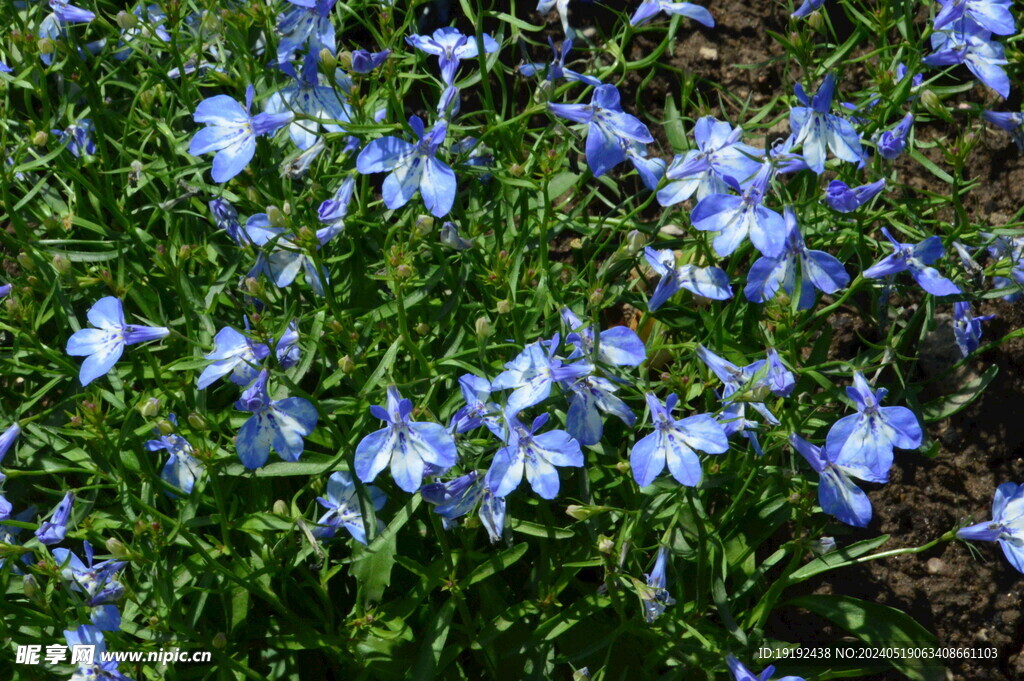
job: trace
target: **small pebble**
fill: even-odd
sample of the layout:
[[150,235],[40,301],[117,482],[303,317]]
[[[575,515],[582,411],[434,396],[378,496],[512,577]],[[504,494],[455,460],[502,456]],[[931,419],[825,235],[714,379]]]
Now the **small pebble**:
[[939,574],[945,570],[945,563],[940,558],[932,557],[926,563],[926,569],[931,574]]

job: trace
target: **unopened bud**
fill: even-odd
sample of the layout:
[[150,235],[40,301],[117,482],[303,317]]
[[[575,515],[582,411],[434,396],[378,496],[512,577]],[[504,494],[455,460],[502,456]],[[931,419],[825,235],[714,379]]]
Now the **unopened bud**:
[[32,138],[32,144],[37,147],[42,147],[46,145],[48,141],[49,137],[49,132],[41,130],[35,133]]
[[621,473],[625,474],[630,472],[631,468],[629,462],[625,461],[618,461],[615,466],[617,470]]
[[266,212],[270,225],[277,227],[282,227],[286,225],[285,215],[278,206],[269,206],[266,208]]
[[427,323],[421,322],[415,328],[416,333],[421,336],[425,335],[430,332],[431,328]]
[[227,644],[227,638],[225,632],[217,632],[213,638],[211,643],[214,648],[219,649],[224,649]]
[[157,424],[157,429],[164,435],[168,435],[174,432],[175,428],[174,424],[170,421],[166,419],[161,419]]
[[597,549],[602,553],[610,555],[614,552],[615,544],[611,538],[603,535],[598,535]]
[[338,360],[338,365],[342,372],[346,374],[350,374],[354,372],[356,368],[356,364],[350,356],[346,354]]
[[813,11],[807,18],[807,24],[812,30],[818,33],[822,33],[825,27],[825,21],[824,17],[820,11]]
[[263,288],[259,280],[254,277],[246,277],[244,282],[246,291],[253,296],[259,296],[262,294]]
[[121,10],[116,16],[116,24],[123,30],[129,30],[135,28],[138,23],[137,17],[132,13]]
[[395,274],[396,278],[401,279],[407,279],[413,275],[413,270],[410,266],[405,264],[401,264],[395,268]]
[[60,254],[55,254],[51,262],[54,268],[59,274],[64,275],[68,274],[71,269],[71,263],[66,257]]
[[524,173],[524,169],[521,165],[517,163],[513,163],[509,168],[509,174],[514,177],[521,177]]
[[187,418],[188,423],[193,429],[201,431],[208,429],[208,424],[205,418],[200,414],[196,412],[191,412]]
[[646,242],[646,238],[644,234],[638,230],[633,229],[626,235],[626,247],[629,254],[634,255],[644,248]]
[[485,316],[480,316],[475,322],[475,332],[479,339],[484,339],[490,336],[492,332],[491,324],[489,318]]
[[107,551],[117,559],[122,560],[130,558],[132,554],[124,544],[119,540],[113,537],[106,540],[105,545]]
[[431,216],[421,215],[416,218],[414,225],[414,229],[417,235],[421,237],[424,237],[428,235],[432,232],[434,225],[434,220]]
[[590,304],[594,306],[599,305],[603,301],[604,295],[603,289],[597,287],[590,295],[588,300]]
[[288,506],[286,502],[280,499],[279,499],[274,502],[273,507],[273,512],[278,515],[284,516],[288,516],[289,514]]
[[151,418],[158,414],[161,406],[161,403],[159,399],[154,397],[150,397],[139,404],[138,410],[143,417],[147,418]]
[[503,315],[508,314],[511,310],[511,305],[510,301],[506,300],[502,300],[497,302],[496,309],[497,313]]
[[23,581],[23,588],[26,597],[35,604],[39,606],[44,606],[45,601],[43,597],[43,593],[39,588],[36,578],[33,575],[29,574],[24,576]]
[[20,267],[24,270],[33,271],[37,268],[34,261],[29,254],[23,251],[19,253],[16,259]]
[[43,38],[37,41],[37,47],[40,54],[45,55],[51,54],[55,51],[56,45],[52,39],[48,38]]
[[948,122],[952,122],[952,116],[946,109],[941,100],[932,90],[926,89],[920,95],[920,100],[927,110],[934,115]]
[[[320,62],[328,73],[332,72],[340,65],[347,70],[351,63],[351,55],[347,52],[343,52],[338,58],[327,48],[322,48],[319,54]],[[347,57],[347,62],[345,61]]]

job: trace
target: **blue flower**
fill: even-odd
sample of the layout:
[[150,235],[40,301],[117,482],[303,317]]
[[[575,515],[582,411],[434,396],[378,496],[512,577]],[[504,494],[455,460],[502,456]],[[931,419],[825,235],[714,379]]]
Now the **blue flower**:
[[724,271],[716,267],[700,267],[688,264],[677,267],[675,253],[669,249],[656,250],[646,246],[645,257],[653,271],[661,277],[648,303],[648,309],[652,312],[656,310],[680,290],[685,289],[695,294],[714,300],[725,300],[733,296],[728,276]]
[[[435,30],[431,36],[415,35],[406,37],[406,43],[428,54],[439,56],[439,64],[443,81],[449,85],[453,84],[455,75],[461,60],[478,57],[478,44],[475,37],[462,34],[458,29],[449,26]],[[500,48],[498,44],[488,33],[482,33],[481,38],[485,53],[494,53]]]
[[119,48],[114,54],[116,60],[122,61],[130,57],[135,46],[133,42],[137,36],[154,36],[163,42],[170,42],[171,38],[163,23],[166,19],[166,15],[157,4],[143,5],[140,1],[131,12],[136,19],[136,26],[122,30]]
[[980,541],[997,541],[1011,565],[1020,572],[1024,573],[1024,485],[1007,482],[998,486],[993,501],[992,520],[961,528],[957,533],[957,537],[963,540]]
[[344,129],[335,121],[348,122],[350,118],[347,104],[334,88],[320,84],[317,56],[311,53],[305,57],[300,74],[289,64],[282,65],[282,69],[297,81],[272,95],[266,100],[265,113],[277,116],[300,115],[299,119],[291,121],[287,128],[290,138],[299,149],[306,150],[313,146],[319,138],[319,131],[321,127],[328,132],[340,133]]
[[529,429],[511,414],[507,419],[510,432],[506,446],[499,449],[485,478],[485,483],[495,496],[505,497],[519,486],[525,475],[533,490],[544,499],[554,499],[559,491],[560,483],[557,467],[583,467],[584,459],[580,445],[567,431],[555,429],[541,434],[535,434],[549,419],[549,414],[543,414],[534,419]]
[[248,385],[257,375],[260,362],[270,354],[270,349],[264,344],[254,342],[231,327],[223,327],[214,337],[215,349],[204,357],[208,360],[213,360],[213,363],[206,367],[200,375],[197,382],[197,388],[201,390],[226,375],[231,374],[231,381],[238,385]]
[[588,131],[586,143],[586,156],[588,165],[596,178],[627,159],[621,141],[628,142],[650,143],[654,141],[647,127],[637,118],[624,112],[621,107],[619,91],[612,85],[602,85],[595,88],[590,104],[566,104],[548,103],[549,108],[557,115],[575,122],[588,124]]
[[687,152],[685,156],[677,155],[665,173],[666,178],[671,181],[657,193],[659,205],[668,206],[681,202],[691,197],[695,191],[698,201],[713,194],[724,194],[737,184],[743,186],[756,174],[761,165],[756,159],[762,155],[761,150],[739,142],[742,134],[742,128],[734,128],[726,122],[719,121],[710,116],[699,118],[694,127],[694,136],[698,148]]
[[1010,134],[1011,138],[1017,147],[1019,151],[1024,152],[1024,115],[1020,112],[1000,112],[985,110],[982,114],[984,119],[1000,128]]
[[665,172],[666,166],[663,159],[648,157],[646,145],[619,136],[618,141],[627,160],[632,163],[645,187],[651,191],[656,191]]
[[554,46],[553,40],[549,35],[548,41],[555,56],[550,64],[538,63],[526,63],[519,66],[518,70],[520,74],[526,77],[531,77],[546,71],[546,80],[550,82],[558,81],[563,78],[571,82],[579,82],[596,87],[602,84],[600,80],[594,77],[582,74],[565,67],[565,60],[573,45],[573,41],[567,37],[563,42],[560,50]]
[[419,489],[429,465],[432,474],[442,474],[457,462],[457,452],[455,442],[444,426],[435,423],[415,422],[410,419],[413,408],[411,400],[402,398],[396,386],[389,386],[387,393],[387,408],[375,405],[370,407],[372,415],[388,423],[385,427],[363,438],[356,448],[355,457],[355,470],[358,478],[365,483],[372,482],[382,470],[390,465],[392,476],[399,488],[412,494]]
[[993,319],[996,315],[985,315],[973,318],[970,304],[966,302],[955,302],[954,307],[954,332],[956,343],[962,354],[965,358],[979,348],[982,331],[981,323]]
[[14,69],[2,62],[0,62],[0,73],[13,73]]
[[557,11],[566,38],[571,40],[575,39],[575,30],[568,24],[569,12],[568,8],[569,0],[538,0],[536,11],[542,15],[548,15],[553,9]]
[[791,18],[801,18],[809,15],[820,8],[824,4],[825,0],[804,0],[797,10],[791,14]]
[[799,309],[808,309],[814,306],[816,288],[827,294],[834,293],[848,285],[850,278],[841,262],[826,252],[808,249],[800,233],[795,214],[792,208],[787,206],[784,211],[787,232],[786,247],[782,254],[776,258],[763,257],[754,262],[749,271],[744,293],[750,301],[762,303],[773,298],[781,287],[791,297],[795,295],[797,276],[796,262],[799,262],[804,276],[801,284]]
[[312,432],[318,421],[318,411],[309,401],[298,397],[292,397],[279,400],[271,400],[267,390],[268,372],[264,368],[235,404],[237,410],[254,414],[242,426],[236,439],[236,450],[244,466],[251,470],[265,465],[271,446],[284,461],[297,461],[304,448],[304,438]]
[[782,362],[776,348],[769,348],[766,353],[767,371],[764,379],[762,379],[762,384],[767,387],[772,394],[782,397],[787,397],[792,393],[796,382],[794,374]]
[[950,25],[954,25],[965,17],[987,31],[999,35],[1012,35],[1015,31],[1015,23],[1010,8],[1013,0],[938,0],[942,8],[934,20],[933,29],[938,31]]
[[795,87],[796,96],[803,106],[790,108],[790,125],[794,138],[794,146],[802,144],[802,154],[809,168],[820,175],[824,170],[827,150],[831,150],[834,155],[843,160],[860,164],[865,156],[859,136],[849,122],[830,113],[835,86],[835,75],[828,74],[813,99],[809,99],[799,82]]
[[118,298],[110,296],[98,300],[87,313],[88,320],[95,328],[82,329],[74,333],[67,342],[66,353],[72,356],[86,356],[79,373],[80,382],[84,387],[97,378],[106,374],[111,370],[123,353],[125,345],[160,339],[170,334],[167,328],[125,324],[122,302]]
[[12,292],[13,285],[9,283],[8,284],[0,285],[0,299],[4,298]]
[[90,662],[80,662],[75,674],[71,678],[75,680],[84,679],[99,681],[133,681],[118,671],[118,662],[113,660],[105,660],[106,650],[104,638],[100,629],[91,625],[81,625],[77,629],[64,631],[67,647],[73,649],[78,646],[85,646],[93,648],[93,655]]
[[278,64],[290,61],[294,53],[307,47],[306,52],[317,56],[325,48],[332,54],[336,52],[335,37],[335,30],[330,20],[330,14],[338,0],[287,0],[294,6],[280,16],[277,29],[280,36],[277,52]]
[[[324,540],[333,537],[339,528],[343,526],[355,540],[362,544],[367,544],[363,514],[354,483],[348,472],[337,471],[331,475],[327,484],[327,498],[317,497],[318,503],[328,511],[318,521],[318,527],[313,530],[313,536]],[[375,511],[381,511],[386,501],[386,495],[378,488],[371,485],[366,488]],[[384,525],[378,520],[378,524],[381,529]]]
[[946,30],[932,32],[931,37],[931,46],[934,52],[922,59],[923,63],[932,66],[945,66],[963,64],[983,83],[994,90],[1004,98],[1009,97],[1010,85],[1009,77],[1002,67],[1008,63],[1004,48],[1000,43],[990,40],[991,33],[978,25],[968,18],[964,17],[951,23]]
[[484,378],[471,374],[465,374],[459,378],[459,386],[466,404],[457,411],[451,420],[450,430],[455,433],[465,433],[484,425],[497,437],[504,441],[506,437],[506,431],[501,416],[501,408],[495,403],[489,400],[492,388],[491,383]]
[[603,431],[603,422],[599,412],[613,414],[631,428],[635,422],[635,416],[626,403],[613,394],[619,389],[611,380],[595,376],[585,376],[568,384],[567,388],[571,393],[569,407],[566,418],[566,431],[582,445],[594,445],[601,441]]
[[701,414],[677,420],[672,415],[678,399],[675,394],[670,394],[663,406],[653,393],[647,393],[646,398],[655,431],[634,444],[630,454],[630,463],[634,478],[639,486],[645,487],[651,484],[667,465],[672,476],[681,484],[692,487],[697,486],[702,478],[702,470],[697,451],[720,455],[728,450],[728,438],[721,425],[711,415]]
[[564,364],[553,356],[560,337],[557,333],[551,341],[538,341],[530,344],[512,361],[505,365],[505,371],[498,375],[492,383],[492,389],[497,390],[514,389],[507,401],[507,411],[513,414],[544,401],[550,394],[551,387],[555,382],[570,381],[590,373],[591,367],[587,363]]
[[671,0],[644,0],[631,17],[630,24],[634,26],[641,25],[660,12],[664,12],[667,14],[685,16],[710,28],[715,26],[714,19],[707,9],[689,2],[675,2]]
[[885,389],[874,391],[859,371],[854,373],[854,385],[846,388],[847,396],[855,403],[858,413],[842,418],[831,427],[826,439],[826,449],[833,464],[864,472],[858,478],[885,482],[893,462],[893,448],[916,449],[921,446],[923,434],[917,419],[911,410],[900,406],[882,407],[880,403],[887,393]]
[[[760,674],[755,675],[744,666],[738,659],[731,655],[726,657],[726,662],[736,681],[769,681],[775,670],[774,666],[767,666]],[[784,676],[777,681],[805,681],[803,678],[794,676]]]
[[561,315],[570,332],[566,338],[566,342],[576,347],[571,358],[583,356],[605,364],[617,366],[639,366],[646,358],[646,350],[643,342],[635,332],[625,326],[615,326],[604,331],[597,335],[596,342],[593,328],[585,324],[568,308],[562,308]]
[[476,470],[446,482],[431,483],[422,487],[420,491],[422,498],[435,506],[434,512],[441,516],[444,529],[450,529],[456,525],[455,521],[469,513],[480,503],[478,516],[488,533],[492,543],[497,542],[503,534],[505,514],[505,499],[494,495],[486,485]]
[[879,138],[877,145],[878,153],[884,158],[888,160],[894,160],[902,154],[905,148],[909,134],[914,122],[914,115],[908,113],[894,129],[883,132]]
[[91,136],[95,129],[91,119],[83,118],[62,131],[58,130],[50,131],[60,140],[68,140],[67,148],[75,157],[88,156],[96,153],[96,145]]
[[669,549],[665,546],[661,546],[658,551],[654,567],[646,577],[646,588],[641,589],[640,593],[644,611],[645,621],[650,624],[663,614],[667,607],[675,604],[675,601],[668,590],[666,572]]
[[[192,445],[183,437],[174,433],[164,434],[159,428],[155,428],[156,438],[145,442],[146,449],[151,452],[164,450],[168,451],[170,455],[161,472],[161,478],[172,487],[182,490],[186,494],[190,494],[198,477],[202,471],[200,464],[192,455]],[[168,419],[172,424],[177,425],[177,417],[173,413],[168,415]],[[174,496],[171,492],[167,492],[169,496]]]
[[246,91],[246,101],[244,107],[228,95],[218,95],[205,99],[198,105],[193,117],[197,123],[205,123],[207,127],[198,131],[190,142],[189,153],[196,157],[212,151],[216,152],[213,163],[212,177],[215,182],[226,182],[236,176],[248,165],[255,153],[257,136],[273,133],[293,120],[294,116],[291,112],[277,113],[263,113],[252,116],[249,112],[254,96],[254,89],[250,84]]
[[867,527],[872,517],[872,507],[869,498],[850,478],[857,478],[875,482],[885,482],[886,478],[877,476],[863,461],[858,465],[837,465],[832,459],[831,452],[810,443],[793,433],[790,438],[790,443],[808,462],[814,470],[820,474],[818,493],[819,504],[823,512],[833,516],[845,524],[857,527]]
[[829,207],[840,213],[851,213],[879,193],[885,186],[886,182],[884,178],[872,183],[852,188],[841,180],[834,180],[830,182],[826,191],[825,200]]
[[0,436],[0,464],[2,462],[7,453],[11,448],[21,433],[21,429],[18,423],[16,421],[4,431]]
[[53,510],[50,520],[42,522],[34,534],[43,545],[52,545],[60,543],[65,537],[68,523],[72,510],[74,497],[71,492],[67,492],[64,497]]
[[351,52],[351,70],[356,73],[365,74],[369,73],[383,64],[392,52],[386,49],[378,52],[372,53],[364,49],[358,49]]
[[747,407],[754,409],[771,425],[778,425],[779,421],[771,412],[764,403],[756,400],[765,398],[769,392],[780,391],[775,393],[781,396],[785,394],[790,380],[768,380],[767,360],[759,360],[741,369],[699,344],[697,351],[698,356],[724,384],[722,400],[727,405],[717,419],[722,424],[727,437],[740,432],[749,439],[756,452],[760,455],[761,451],[756,432],[758,422],[747,419]]
[[882,232],[892,244],[895,250],[893,254],[885,257],[862,273],[865,278],[880,278],[908,270],[918,284],[926,291],[937,296],[953,295],[961,293],[960,288],[929,265],[944,255],[944,251],[940,237],[934,236],[915,244],[904,244],[896,241],[887,228],[882,228]]
[[449,213],[454,202],[457,184],[455,174],[449,166],[435,157],[447,134],[447,123],[443,120],[438,121],[429,131],[425,131],[423,122],[417,115],[409,118],[409,124],[419,141],[415,145],[393,136],[382,137],[371,142],[362,150],[357,159],[357,171],[363,174],[390,172],[384,181],[382,190],[384,201],[388,208],[393,210],[404,206],[418,190],[428,210],[436,217],[443,217]]
[[740,196],[725,194],[712,194],[700,200],[691,213],[692,226],[697,230],[720,232],[713,242],[714,251],[720,256],[730,256],[748,235],[754,246],[765,256],[778,257],[785,247],[786,227],[782,216],[762,204],[766,192],[774,171],[770,162],[765,162],[753,180]]
[[94,554],[92,545],[86,540],[83,547],[86,560],[84,562],[68,549],[58,548],[53,550],[53,557],[61,571],[61,577],[72,585],[72,589],[85,594],[86,605],[93,609],[93,624],[101,630],[111,631],[120,629],[120,614],[115,606],[111,605],[123,596],[124,588],[117,580],[117,574],[125,566],[127,562],[111,560],[94,563]]

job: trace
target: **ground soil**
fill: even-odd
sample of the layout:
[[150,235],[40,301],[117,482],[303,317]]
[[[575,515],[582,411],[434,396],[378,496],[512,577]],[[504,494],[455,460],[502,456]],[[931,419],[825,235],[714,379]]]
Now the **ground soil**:
[[[964,411],[928,429],[929,436],[940,445],[934,459],[912,452],[899,453],[888,485],[867,485],[876,515],[870,527],[841,539],[844,543],[890,533],[888,548],[922,545],[970,519],[989,519],[994,490],[1002,481],[1024,482],[1024,337],[980,353],[951,379],[942,372],[959,358],[939,351],[919,362],[917,379],[933,380],[925,389],[937,393],[995,363],[1000,372],[980,399]],[[941,645],[962,648],[997,647],[997,660],[949,660],[949,678],[961,681],[1011,681],[1024,678],[1024,596],[1021,591],[1022,576],[1009,565],[995,544],[979,544],[974,556],[963,542],[948,542],[923,553],[882,560],[838,572],[807,586],[812,591],[856,596],[904,610],[936,635]],[[711,6],[718,26],[709,30],[687,21],[675,46],[661,61],[698,76],[697,89],[710,105],[709,112],[736,121],[735,104],[718,93],[727,92],[758,105],[791,88],[801,69],[780,59],[784,52],[768,31],[785,35],[791,29],[785,2],[750,0]],[[979,181],[964,203],[971,221],[1000,226],[1017,219],[1024,203],[1024,159],[1003,133],[976,126],[979,142],[965,168],[966,179]],[[679,92],[679,78],[643,79],[642,73],[623,84],[623,104],[653,123],[662,119],[664,97]],[[787,640],[809,643],[834,640],[843,635],[824,621],[802,612],[781,615],[773,624],[773,634]],[[589,38],[599,42],[613,16],[606,7],[622,10],[632,3],[575,4],[570,23]],[[985,328],[986,343],[1024,326],[1024,304],[995,301],[982,304],[980,312],[997,316]],[[833,355],[855,356],[872,334],[854,314],[836,314]],[[902,157],[898,166],[912,191],[947,193],[949,189],[908,157]],[[959,131],[951,125],[941,123],[917,127],[918,138],[954,137]],[[657,43],[641,33],[632,39],[630,59],[643,58]],[[959,97],[965,105],[994,99],[980,86]],[[854,67],[843,75],[855,82],[865,74]],[[873,677],[876,681],[905,678],[893,672]],[[553,15],[548,17],[553,34],[561,32]],[[1019,99],[1012,99],[1004,110],[1020,109]],[[842,19],[833,14],[834,23],[841,32]],[[660,138],[658,144],[668,151],[667,140]],[[940,156],[927,155],[941,165]],[[657,137],[661,126],[651,125]]]

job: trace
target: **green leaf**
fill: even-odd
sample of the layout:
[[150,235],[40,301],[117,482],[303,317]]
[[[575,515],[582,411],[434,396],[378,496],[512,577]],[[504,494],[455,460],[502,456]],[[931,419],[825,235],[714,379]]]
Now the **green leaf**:
[[361,554],[353,563],[350,571],[353,577],[359,582],[363,604],[380,601],[386,588],[390,585],[392,569],[395,563],[395,557],[397,550],[397,533],[406,524],[422,501],[418,494],[411,497],[381,534],[374,538],[370,544],[362,549]]
[[851,564],[859,557],[868,554],[888,541],[890,535],[881,535],[881,536],[855,543],[849,546],[837,549],[814,559],[792,573],[788,577],[789,584],[795,584],[821,573]]
[[463,585],[468,587],[487,578],[505,569],[519,560],[525,554],[528,549],[528,544],[524,542],[512,547],[496,555],[491,555],[487,562],[481,565],[471,572],[463,581]]
[[956,391],[948,395],[943,396],[924,405],[922,409],[922,416],[926,422],[933,422],[943,420],[964,409],[977,399],[998,373],[998,366],[990,365],[985,371],[958,387]]
[[[927,649],[936,648],[938,644],[934,636],[907,614],[897,609],[842,595],[811,595],[796,597],[784,605],[803,608],[828,619],[872,647],[904,649],[922,648]],[[892,666],[912,681],[945,681],[946,671],[939,658],[930,660],[919,657],[906,657],[894,656],[886,659]]]

